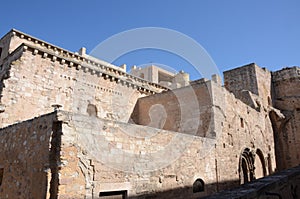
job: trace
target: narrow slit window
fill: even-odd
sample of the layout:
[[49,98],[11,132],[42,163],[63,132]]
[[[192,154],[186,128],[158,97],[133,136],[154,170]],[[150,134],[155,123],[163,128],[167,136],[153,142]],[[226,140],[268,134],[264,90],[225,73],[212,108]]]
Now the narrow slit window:
[[4,168],[0,168],[0,185],[1,187],[4,173]]

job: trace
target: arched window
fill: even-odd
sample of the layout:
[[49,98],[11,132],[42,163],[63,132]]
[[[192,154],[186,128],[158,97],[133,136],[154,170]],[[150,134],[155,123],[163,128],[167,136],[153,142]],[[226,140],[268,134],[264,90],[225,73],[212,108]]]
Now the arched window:
[[92,104],[88,104],[87,108],[87,112],[89,115],[90,116],[97,117],[97,107],[96,106]]
[[255,164],[255,177],[256,179],[266,176],[266,166],[263,154],[261,150],[259,149],[257,149],[256,152],[254,166]]
[[204,181],[203,180],[199,178],[199,179],[196,180],[193,184],[193,193],[202,192],[204,191]]

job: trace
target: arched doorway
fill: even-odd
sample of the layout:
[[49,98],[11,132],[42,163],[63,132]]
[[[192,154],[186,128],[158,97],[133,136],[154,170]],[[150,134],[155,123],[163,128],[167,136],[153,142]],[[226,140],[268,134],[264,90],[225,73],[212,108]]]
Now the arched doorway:
[[254,173],[254,156],[249,148],[245,148],[242,152],[241,156],[240,157],[239,169],[240,177],[240,184],[243,184],[251,181],[255,178]]
[[256,152],[254,164],[255,168],[255,179],[261,178],[265,176],[266,176],[266,169],[264,157],[262,151],[259,149],[257,149]]
[[193,193],[202,192],[204,191],[204,181],[202,179],[198,178],[193,184]]

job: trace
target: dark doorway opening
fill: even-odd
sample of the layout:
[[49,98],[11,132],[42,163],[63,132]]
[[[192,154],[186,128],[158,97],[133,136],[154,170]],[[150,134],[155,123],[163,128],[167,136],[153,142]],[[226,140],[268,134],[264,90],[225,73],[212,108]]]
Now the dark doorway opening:
[[127,190],[121,190],[117,191],[113,191],[101,192],[99,193],[99,197],[103,199],[127,199]]

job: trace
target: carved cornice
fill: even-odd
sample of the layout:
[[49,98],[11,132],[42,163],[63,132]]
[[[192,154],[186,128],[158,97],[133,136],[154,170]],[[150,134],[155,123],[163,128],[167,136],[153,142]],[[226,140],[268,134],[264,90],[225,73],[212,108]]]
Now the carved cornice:
[[14,29],[10,31],[12,36],[16,36],[22,39],[24,39],[24,43],[19,46],[12,52],[3,60],[3,64],[9,60],[15,55],[25,51],[30,51],[35,56],[39,55],[43,58],[47,58],[52,60],[54,62],[58,62],[62,65],[66,65],[70,67],[74,67],[78,70],[82,70],[106,79],[126,86],[126,85],[143,93],[152,94],[160,92],[164,90],[168,90],[167,88],[155,83],[150,82],[125,72],[114,67],[118,66],[111,67],[102,63],[87,58],[76,53],[71,52],[64,49],[41,40],[21,32]]

